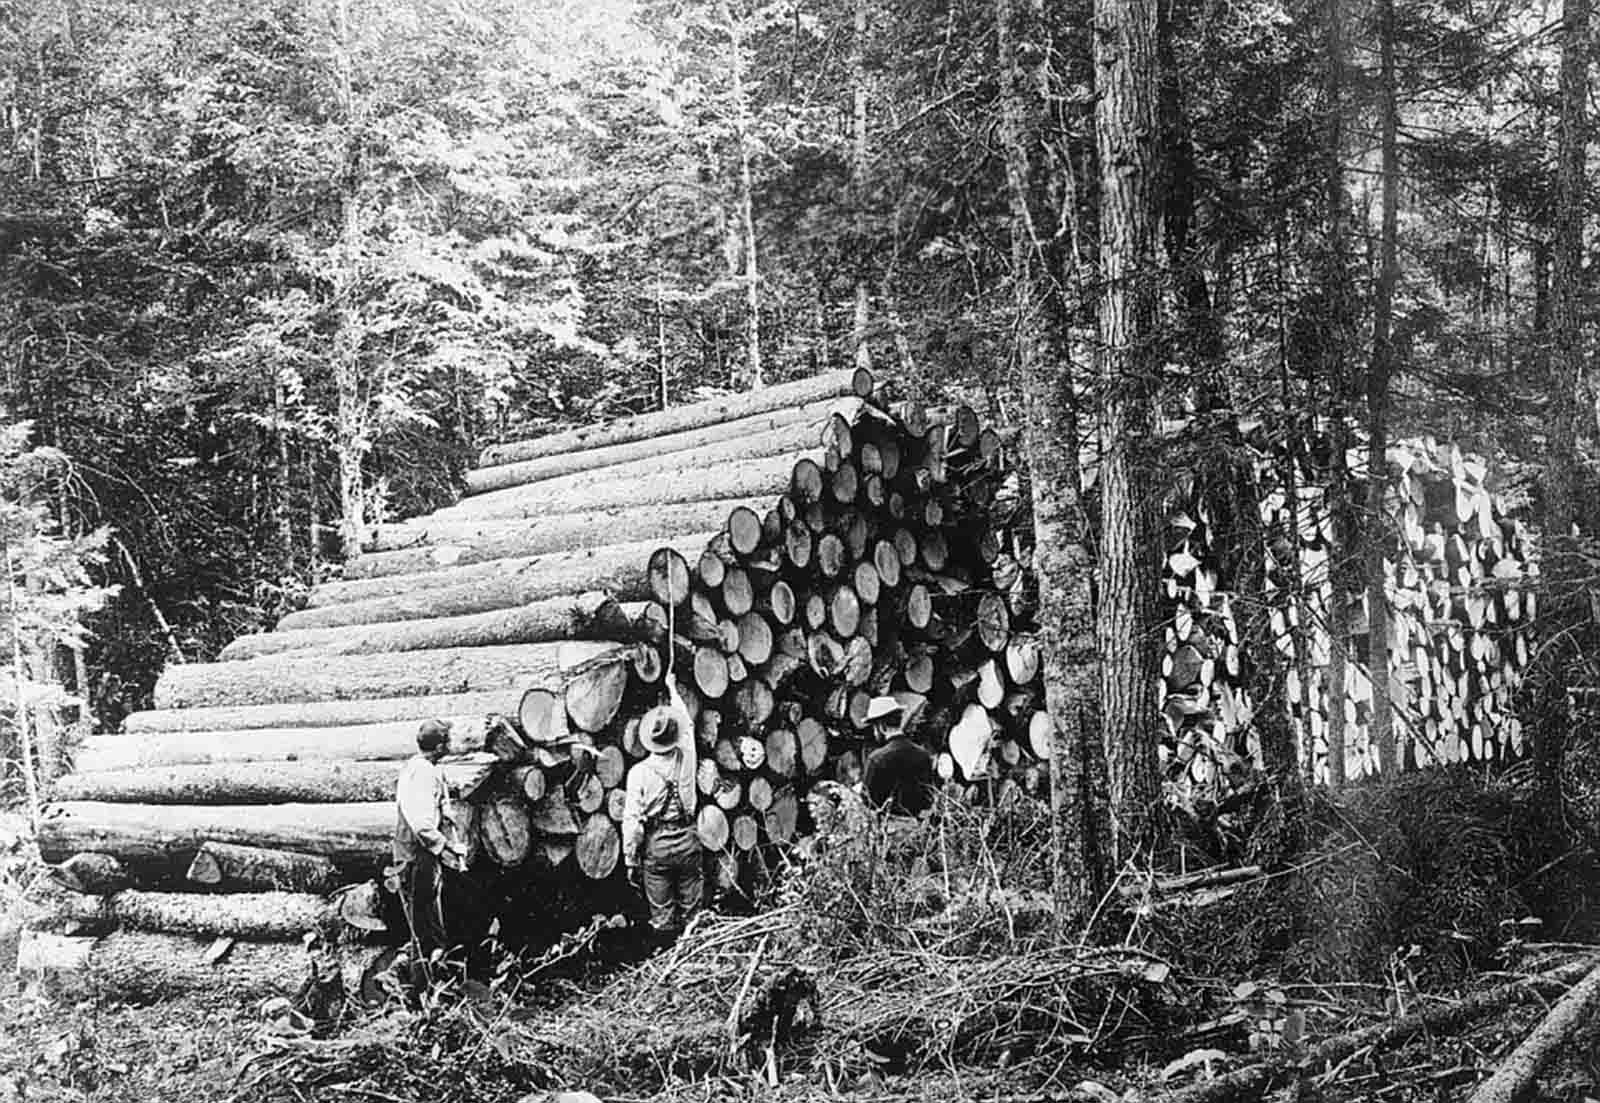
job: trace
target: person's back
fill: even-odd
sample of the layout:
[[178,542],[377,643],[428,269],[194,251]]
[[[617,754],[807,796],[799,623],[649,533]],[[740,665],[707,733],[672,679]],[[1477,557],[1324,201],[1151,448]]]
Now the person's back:
[[917,817],[933,805],[936,777],[932,756],[926,750],[903,735],[897,735],[868,755],[863,778],[863,790],[869,803],[882,810]]

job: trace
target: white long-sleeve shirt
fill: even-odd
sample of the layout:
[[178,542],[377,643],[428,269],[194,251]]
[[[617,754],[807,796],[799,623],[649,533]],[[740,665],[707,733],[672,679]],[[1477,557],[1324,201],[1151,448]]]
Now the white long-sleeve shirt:
[[443,858],[450,844],[448,806],[450,795],[447,781],[438,765],[420,753],[408,760],[402,769],[396,790],[397,820],[392,849],[394,861],[401,863],[414,860],[423,850]]

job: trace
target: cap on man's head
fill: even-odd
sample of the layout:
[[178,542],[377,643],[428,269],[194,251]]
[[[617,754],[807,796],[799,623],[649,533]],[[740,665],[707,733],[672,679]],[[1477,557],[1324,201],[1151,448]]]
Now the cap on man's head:
[[446,721],[432,717],[421,724],[417,733],[416,739],[419,750],[424,753],[432,753],[446,745],[450,732],[450,726]]

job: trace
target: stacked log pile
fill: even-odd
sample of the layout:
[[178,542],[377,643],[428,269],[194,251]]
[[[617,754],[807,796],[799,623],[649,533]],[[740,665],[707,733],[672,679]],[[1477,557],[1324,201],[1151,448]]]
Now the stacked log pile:
[[[671,672],[695,707],[703,754],[699,822],[709,846],[738,857],[804,829],[802,797],[810,779],[859,770],[870,697],[894,691],[912,705],[947,777],[1037,785],[1042,722],[1036,647],[998,584],[1021,576],[1003,535],[988,528],[989,508],[1006,477],[1002,441],[968,410],[894,412],[875,400],[867,373],[848,372],[488,451],[460,504],[394,528],[271,632],[234,640],[215,663],[172,666],[157,685],[154,709],[131,716],[123,734],[91,737],[61,781],[39,841],[68,891],[57,917],[79,927],[271,942],[305,926],[348,935],[382,927],[377,895],[394,821],[392,787],[421,720],[439,716],[452,722],[448,764],[472,860],[521,875],[569,862],[594,879],[617,874],[625,771],[640,756],[636,724]],[[105,977],[149,976],[115,957],[135,939],[97,943]]]
[[[1529,656],[1539,567],[1532,536],[1520,520],[1507,515],[1489,486],[1487,464],[1429,438],[1398,442],[1389,448],[1388,527],[1394,542],[1386,565],[1391,663],[1387,678],[1402,766],[1408,769],[1443,763],[1507,760],[1523,753],[1523,738],[1512,701]],[[1202,493],[1183,499],[1169,516],[1165,590],[1172,610],[1164,663],[1165,712],[1173,761],[1192,781],[1207,782],[1241,747],[1235,737],[1246,730],[1251,704],[1242,686],[1240,642],[1231,593],[1212,545],[1210,511]],[[1277,607],[1272,618],[1288,673],[1288,697],[1319,781],[1327,778],[1327,688],[1330,525],[1318,471],[1301,467],[1292,502],[1284,486],[1282,457],[1263,455],[1258,466],[1263,520],[1274,539],[1267,577],[1267,599]],[[1357,780],[1378,770],[1368,735],[1373,686],[1363,663],[1368,620],[1364,593],[1352,618],[1346,742],[1346,777]],[[1350,450],[1350,468],[1359,478],[1365,474],[1365,449],[1358,445]],[[1309,684],[1303,685],[1295,654],[1296,636],[1303,645]],[[1298,541],[1285,538],[1298,527]]]

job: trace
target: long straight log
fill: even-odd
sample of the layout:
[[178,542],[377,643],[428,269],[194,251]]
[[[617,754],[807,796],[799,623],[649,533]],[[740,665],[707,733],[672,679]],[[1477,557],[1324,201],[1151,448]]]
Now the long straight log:
[[623,509],[727,498],[769,495],[775,497],[790,488],[796,453],[791,451],[776,456],[706,467],[655,469],[648,473],[611,474],[611,469],[601,473],[610,477],[573,487],[560,486],[556,481],[468,499],[435,514],[441,520],[452,521],[473,518],[526,518],[581,509]]
[[669,541],[677,537],[719,528],[740,507],[758,511],[770,504],[770,495],[754,496],[619,509],[591,510],[582,506],[575,512],[552,513],[536,518],[492,518],[456,520],[429,515],[380,529],[375,538],[374,550],[345,565],[344,578],[356,579],[425,572],[492,560],[582,550],[638,540]]
[[559,679],[558,655],[564,648],[583,647],[598,655],[612,646],[593,641],[585,644],[547,643],[458,648],[370,655],[280,655],[239,662],[173,664],[167,668],[155,687],[154,702],[161,708],[228,706],[434,695],[452,690],[478,692],[511,688],[530,678],[547,677],[553,682]]
[[835,412],[848,419],[860,404],[860,399],[844,399],[781,410],[701,429],[647,439],[611,447],[480,468],[466,474],[467,494],[477,496],[557,482],[574,487],[620,474],[646,474],[666,468],[679,469],[745,461],[819,446],[824,428]]
[[[583,556],[565,556],[558,564],[538,559],[517,561],[515,570],[418,591],[408,583],[427,579],[432,586],[432,575],[400,576],[379,580],[392,585],[393,595],[297,611],[279,621],[279,630],[392,623],[402,621],[471,615],[594,590],[606,591],[620,602],[646,601],[651,597],[646,571],[649,556],[660,544],[653,541],[633,544],[614,545]],[[703,533],[673,541],[670,546],[698,562],[699,554],[713,534]]]
[[[123,724],[127,734],[175,732],[204,732],[291,728],[328,728],[408,723],[414,736],[416,723],[431,717],[501,715],[514,715],[520,696],[518,692],[493,691],[487,692],[444,694],[426,697],[411,696],[361,700],[331,700],[285,704],[179,709],[153,709],[130,714]],[[336,757],[371,757],[341,754]]]
[[340,803],[380,801],[393,798],[402,763],[398,761],[313,761],[259,762],[151,767],[71,774],[54,782],[55,800],[158,804],[224,804],[247,805],[291,802]]
[[208,806],[121,804],[105,802],[66,802],[51,806],[51,814],[41,821],[37,839],[41,854],[47,862],[58,862],[81,850],[113,854],[126,864],[187,865],[205,842],[220,842],[294,851],[327,857],[342,867],[370,867],[388,853],[396,817],[392,801],[345,804],[292,804],[253,806]]
[[636,624],[643,611],[642,603],[619,604],[605,593],[593,591],[573,597],[554,598],[517,607],[458,617],[444,617],[369,626],[360,631],[340,627],[256,633],[236,638],[219,654],[219,660],[234,661],[288,653],[331,655],[369,654],[576,640],[622,640],[638,635]]
[[61,894],[58,916],[85,924],[210,937],[228,937],[264,941],[299,938],[304,932],[334,929],[338,910],[320,895],[296,892],[260,892],[228,894],[155,892],[129,889],[109,895]]
[[[214,940],[152,932],[123,930],[98,939],[61,939],[52,944],[57,953],[36,955],[39,971],[56,972],[69,991],[76,984],[101,998],[143,1003],[199,994],[213,1000],[244,1002],[271,996],[294,996],[311,973],[311,959],[300,942],[236,942],[217,958]],[[347,988],[354,988],[383,951],[377,947],[342,946],[338,951]]]
[[304,762],[311,766],[331,760],[378,762],[404,759],[415,752],[419,720],[325,728],[252,729],[192,732],[183,731],[88,737],[75,755],[75,775],[214,764]]
[[186,872],[187,880],[196,884],[225,888],[232,891],[283,891],[307,893],[327,893],[337,886],[337,871],[333,863],[324,857],[287,851],[207,841],[201,847]]
[[1494,1074],[1470,1096],[1468,1103],[1512,1103],[1529,1095],[1529,1090],[1538,1076],[1581,1026],[1593,1022],[1592,1011],[1600,1000],[1600,965],[1596,965],[1587,976],[1565,995],[1535,1029],[1501,1064]]
[[867,399],[872,393],[871,373],[857,369],[832,372],[806,379],[657,412],[638,415],[600,425],[570,430],[526,441],[490,446],[481,455],[480,466],[498,465],[599,448],[658,437],[851,394]]

